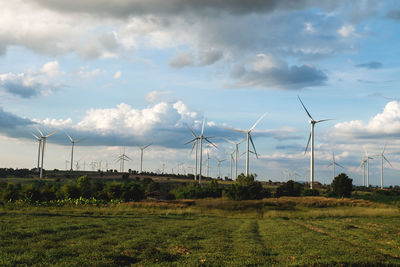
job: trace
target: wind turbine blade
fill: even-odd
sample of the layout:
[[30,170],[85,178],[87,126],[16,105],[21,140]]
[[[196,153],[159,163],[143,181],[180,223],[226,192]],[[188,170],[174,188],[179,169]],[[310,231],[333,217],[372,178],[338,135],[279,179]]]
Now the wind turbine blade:
[[71,143],[74,142],[74,141],[71,136],[67,133],[66,134],[69,139]]
[[42,131],[37,127],[35,127],[38,132],[40,133],[43,138],[44,136],[44,135]]
[[184,144],[185,145],[189,144],[189,143],[197,141],[198,138],[197,137],[189,141]]
[[201,135],[203,135],[205,122],[205,118],[203,118],[202,127],[201,131]]
[[302,101],[300,97],[298,95],[298,98],[304,109],[309,117],[312,121],[315,121],[312,117],[311,115],[306,108]]
[[52,132],[54,133],[48,134],[46,137],[45,135],[46,138],[51,136],[55,134],[57,131]]
[[314,123],[320,123],[321,122],[333,120],[334,119],[322,119],[324,120],[319,120]]
[[227,138],[223,137],[222,138],[224,139],[228,142],[232,144],[235,144],[235,142]]
[[228,128],[224,128],[228,130],[244,133],[247,133],[247,131],[238,129]]
[[383,155],[382,155],[383,157],[386,161],[386,163],[387,161],[392,168],[394,167],[392,165],[387,158]]
[[153,144],[149,144],[144,147],[142,148],[145,149]]
[[386,141],[383,149],[382,151],[382,155],[385,151],[387,145]]
[[249,132],[253,130],[260,121],[264,118],[267,113],[264,113],[255,123],[249,130]]
[[196,142],[193,142],[193,144],[190,154],[192,154],[196,144]]
[[304,154],[306,154],[310,141],[311,137],[311,133],[310,133],[307,144],[305,149]]
[[34,133],[30,133],[38,140],[42,139],[40,138],[36,135]]
[[[326,166],[329,167],[334,163],[331,163]],[[335,162],[335,164],[336,164],[336,163]]]
[[249,138],[251,142],[253,148],[256,156],[258,159],[258,154],[257,154],[255,146],[250,133],[249,132],[249,137],[251,138]]
[[86,139],[82,138],[80,139],[79,139],[73,142],[78,143],[82,141]]
[[196,135],[190,127],[186,124],[187,127],[193,136],[194,137],[196,138],[197,136]]
[[345,167],[340,164],[335,162],[335,166],[336,165],[340,167],[343,168]]
[[204,140],[205,140],[209,143],[216,148],[218,148],[214,143],[208,140],[208,138],[204,138]]

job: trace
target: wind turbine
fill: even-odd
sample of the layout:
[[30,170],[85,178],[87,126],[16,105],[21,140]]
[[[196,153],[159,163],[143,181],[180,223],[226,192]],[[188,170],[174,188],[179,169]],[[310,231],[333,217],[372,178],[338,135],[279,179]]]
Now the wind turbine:
[[139,148],[141,152],[140,168],[140,173],[142,173],[143,159],[143,152],[146,148],[150,146],[152,144],[147,144],[149,145],[141,146],[136,146]]
[[230,128],[229,130],[230,130],[247,134],[246,135],[246,176],[250,175],[249,174],[249,141],[250,141],[252,145],[257,158],[259,158],[258,157],[254,143],[251,136],[251,132],[256,126],[263,118],[266,114],[265,112],[255,123],[249,130],[233,129]]
[[39,174],[40,172],[40,156],[41,152],[42,140],[44,140],[40,137],[39,137],[33,133],[31,134],[36,138],[39,143],[38,150],[38,155],[37,168]]
[[311,139],[311,144],[310,151],[311,149],[310,162],[310,188],[313,189],[314,177],[314,128],[315,124],[326,121],[330,120],[331,119],[318,120],[314,120],[313,118],[306,108],[299,96],[298,97],[298,98],[300,102],[310,119],[309,121],[311,128],[310,134],[309,137],[306,148],[304,153],[306,153],[309,144]]
[[52,133],[45,135],[43,133],[39,128],[36,128],[40,134],[41,136],[42,141],[41,142],[42,151],[41,152],[41,161],[40,174],[40,178],[44,177],[43,176],[43,169],[44,153],[46,141],[47,138],[55,134],[57,132],[55,131]]
[[124,162],[132,159],[126,155],[125,152],[125,148],[123,148],[121,155],[117,158],[116,162],[120,161],[120,172],[124,172]]
[[228,159],[219,160],[221,159],[216,158],[216,159],[218,162],[218,178],[221,178],[220,171],[221,163],[227,160]]
[[385,144],[383,149],[381,153],[374,156],[380,156],[381,158],[381,189],[383,189],[383,162],[384,164],[383,160],[387,160],[385,161],[388,162],[391,167],[393,167],[389,161],[385,156],[384,153],[386,148],[386,144]]
[[229,139],[224,137],[225,140],[234,145],[235,145],[235,180],[237,179],[238,175],[237,171],[238,167],[239,150],[238,148],[239,144],[240,144],[244,141],[246,140],[244,139],[243,139],[239,142],[235,142]]
[[72,146],[71,151],[71,166],[70,170],[72,173],[73,169],[73,159],[74,145],[77,143],[82,141],[83,139],[74,140],[67,132],[66,134],[70,141]]
[[366,149],[364,147],[364,151],[366,156],[365,160],[367,164],[367,187],[371,186],[370,185],[369,178],[369,160],[372,159],[373,159],[373,158],[369,156]]
[[360,166],[360,169],[362,165],[363,167],[363,186],[365,186],[365,164],[367,160],[363,158],[362,159]]
[[200,149],[199,168],[199,184],[201,184],[202,170],[202,156],[203,148],[202,150],[203,143],[203,139],[212,145],[216,148],[218,147],[208,139],[213,138],[213,136],[207,137],[204,136],[204,131],[205,119],[203,119],[201,133],[199,136],[195,136],[197,135],[191,130],[189,126],[187,126],[189,129],[191,133],[194,138],[190,141],[185,144],[187,144],[193,142],[193,145],[192,152],[195,145],[196,146],[195,167],[195,178],[196,180],[197,172],[197,156],[198,142],[200,145]]
[[333,151],[332,154],[332,161],[328,166],[328,167],[332,165],[333,169],[333,175],[332,182],[335,177],[335,166],[340,166],[338,167],[344,168],[344,167],[335,161],[335,156]]

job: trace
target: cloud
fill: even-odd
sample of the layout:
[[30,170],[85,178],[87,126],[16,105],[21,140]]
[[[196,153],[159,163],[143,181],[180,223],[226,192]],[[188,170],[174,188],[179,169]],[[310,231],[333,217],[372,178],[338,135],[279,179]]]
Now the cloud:
[[30,98],[36,96],[43,95],[47,95],[56,89],[60,87],[60,85],[53,82],[53,79],[63,74],[63,73],[59,71],[59,65],[57,61],[52,61],[44,64],[40,71],[30,71],[27,73],[23,73],[15,74],[10,72],[8,73],[0,74],[0,89],[2,89],[7,93],[20,97],[25,98]]
[[366,123],[360,120],[354,120],[352,121],[339,123],[334,126],[332,135],[346,139],[347,138],[352,138],[349,140],[353,140],[358,138],[361,139],[389,138],[391,139],[400,137],[400,101],[392,101],[387,103],[383,111],[373,117]]
[[119,79],[121,76],[122,75],[120,71],[118,71],[114,74],[113,78],[115,79]]
[[375,69],[379,69],[383,67],[383,64],[380,62],[374,61],[370,61],[370,62],[358,64],[354,66],[360,68]]
[[298,90],[307,87],[324,85],[327,79],[326,73],[310,65],[290,66],[285,62],[270,55],[260,54],[251,59],[248,64],[242,66],[238,65],[233,69],[232,76],[240,80],[230,86],[237,87],[251,87],[272,89],[274,88],[286,90]]
[[336,32],[339,32],[337,33],[343,37],[355,36],[356,35],[355,31],[355,27],[352,25],[344,25]]
[[189,66],[193,66],[195,60],[193,54],[189,53],[179,53],[169,60],[168,65],[174,68],[181,68]]
[[97,68],[93,70],[89,70],[89,67],[87,66],[81,66],[77,72],[77,74],[82,78],[89,79],[102,73],[103,71]]
[[386,14],[386,17],[389,18],[396,20],[400,20],[400,9],[394,9],[390,11]]
[[163,92],[157,91],[152,91],[146,95],[146,101],[149,103],[153,103],[160,100],[162,98],[171,94],[173,92],[169,91],[161,91]]

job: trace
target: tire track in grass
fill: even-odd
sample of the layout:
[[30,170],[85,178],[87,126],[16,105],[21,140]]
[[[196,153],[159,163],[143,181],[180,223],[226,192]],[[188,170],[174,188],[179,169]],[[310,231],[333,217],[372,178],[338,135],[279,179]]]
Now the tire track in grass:
[[367,243],[356,242],[355,240],[350,240],[349,238],[343,237],[347,235],[344,233],[338,233],[342,235],[340,237],[339,235],[334,233],[330,230],[321,225],[317,225],[313,224],[309,221],[308,220],[307,224],[296,220],[292,220],[291,222],[307,229],[321,234],[326,235],[333,239],[341,241],[346,243],[353,247],[354,247],[368,251],[371,253],[371,250],[375,251],[378,257],[378,258],[395,260],[397,264],[400,264],[400,257],[397,255],[393,255],[381,249],[374,246],[368,245],[369,244],[373,244],[373,242]]
[[270,249],[266,247],[263,239],[260,233],[260,228],[258,220],[244,220],[241,225],[233,234],[233,244],[235,256],[235,262],[238,266],[249,265],[257,265],[272,264],[273,260]]

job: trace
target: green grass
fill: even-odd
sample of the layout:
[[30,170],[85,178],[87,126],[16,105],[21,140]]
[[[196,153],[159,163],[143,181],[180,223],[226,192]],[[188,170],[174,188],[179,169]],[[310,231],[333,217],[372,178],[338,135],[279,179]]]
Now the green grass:
[[0,209],[0,266],[31,265],[92,266],[134,265],[147,266],[152,265],[221,266],[238,266],[261,265],[270,266],[307,265],[400,265],[400,213],[398,208],[387,205],[359,202],[337,200],[336,205],[329,198],[326,204],[323,198],[284,198],[255,201],[235,202],[220,199],[211,200],[121,204],[101,207],[84,206],[76,207],[26,207],[6,206]]

